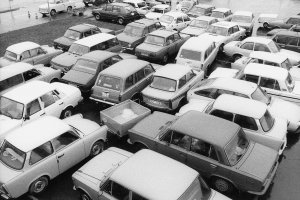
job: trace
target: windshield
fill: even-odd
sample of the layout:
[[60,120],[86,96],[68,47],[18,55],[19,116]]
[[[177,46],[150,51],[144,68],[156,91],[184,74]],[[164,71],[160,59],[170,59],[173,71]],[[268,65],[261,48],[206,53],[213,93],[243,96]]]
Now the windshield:
[[144,28],[131,25],[127,25],[124,30],[124,33],[128,35],[142,37],[144,29]]
[[202,200],[208,200],[211,195],[211,190],[202,178],[200,176],[196,178],[188,188],[180,197],[178,200],[189,200],[193,199]]
[[79,59],[76,63],[72,69],[73,70],[77,71],[91,74],[95,74],[97,70],[98,64],[95,62],[94,62],[87,60]]
[[202,14],[204,15],[205,13],[205,9],[200,7],[193,7],[190,11],[190,12]]
[[80,32],[68,29],[65,33],[64,36],[64,37],[74,40],[79,40],[81,36],[81,33]]
[[290,74],[289,72],[287,76],[285,83],[286,81],[287,88],[289,92],[292,92],[295,86],[295,83]]
[[81,45],[74,43],[70,46],[70,47],[68,51],[68,52],[73,54],[80,55],[80,56],[89,52],[89,47]]
[[248,148],[249,142],[246,137],[241,127],[240,130],[236,136],[225,146],[225,153],[228,159],[230,165],[233,166],[239,161],[246,152],[247,148]]
[[23,152],[5,140],[0,150],[0,159],[2,163],[14,169],[18,170],[22,169],[25,161],[26,153]]
[[227,28],[215,26],[213,25],[212,25],[208,27],[207,32],[219,35],[226,36],[227,36],[228,30]]
[[6,49],[4,56],[4,57],[14,61],[17,61],[18,55],[15,53],[11,52],[7,50]]
[[267,94],[258,86],[256,90],[251,94],[252,99],[262,102],[268,105],[269,103],[270,105],[271,98],[272,97]]
[[20,103],[2,96],[0,98],[0,114],[4,115],[12,119],[21,119],[23,115],[24,105]]
[[216,11],[212,11],[211,17],[220,18],[224,18],[225,17],[223,12]]
[[289,70],[292,68],[292,65],[288,59],[285,60],[285,61],[281,63],[281,67],[286,69]]
[[267,109],[265,113],[259,120],[261,125],[264,131],[267,132],[272,129],[272,128],[274,124],[275,119],[272,117],[268,110]]
[[164,11],[164,10],[160,8],[157,8],[153,7],[152,9],[151,7],[151,12],[160,13],[162,13],[163,15]]
[[119,78],[103,75],[101,75],[98,80],[97,85],[101,87],[114,90],[119,91],[120,91],[121,87],[121,80]]
[[163,46],[165,42],[165,38],[163,37],[152,35],[148,35],[145,40],[144,43],[152,44],[156,45]]
[[270,41],[268,45],[267,45],[270,49],[272,53],[278,53],[280,51],[280,47],[273,41],[271,41],[271,43]]
[[206,29],[208,26],[208,22],[206,21],[195,19],[190,23],[189,27],[190,26],[200,28]]
[[164,15],[160,17],[159,21],[165,23],[169,24],[173,22],[174,18],[174,17],[168,15]]
[[125,6],[127,7],[124,7],[127,12],[135,12],[136,11],[134,7],[130,6]]
[[201,61],[201,52],[191,50],[183,49],[182,49],[180,53],[180,56],[179,57],[181,58],[193,60],[197,61]]
[[153,79],[152,83],[151,83],[150,87],[161,90],[171,92],[175,92],[176,90],[176,80],[171,79],[163,77],[158,76],[154,76]]
[[233,15],[232,18],[232,20],[230,21],[234,22],[238,22],[251,23],[252,19],[250,16],[237,15]]

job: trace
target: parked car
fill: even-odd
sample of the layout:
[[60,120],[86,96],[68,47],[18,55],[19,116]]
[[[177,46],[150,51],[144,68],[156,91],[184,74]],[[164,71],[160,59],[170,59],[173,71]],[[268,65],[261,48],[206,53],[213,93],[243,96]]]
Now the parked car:
[[250,140],[246,137],[244,132],[240,126],[227,120],[196,111],[190,111],[179,117],[165,113],[155,112],[142,120],[129,130],[129,138],[131,143],[141,144],[145,147],[163,154],[184,163],[200,172],[205,177],[210,180],[215,189],[224,193],[229,193],[236,189],[258,195],[262,195],[266,192],[274,177],[278,166],[278,154],[275,150]]
[[206,4],[201,4],[203,3],[195,5],[188,13],[187,13],[190,18],[196,18],[200,16],[210,16],[212,12],[215,8],[215,6]]
[[[88,199],[95,200],[103,197],[104,195],[106,199],[126,199],[130,200],[141,199],[165,199],[172,200],[183,199],[181,200],[193,199],[224,200],[230,199],[225,196],[209,188],[198,172],[181,163],[170,158],[150,150],[145,149],[133,154],[127,151],[115,147],[111,147],[91,160],[83,166],[72,175],[72,179],[76,190],[80,192],[81,199]],[[102,173],[93,173],[96,166]],[[106,172],[109,165],[111,173]],[[172,171],[165,167],[168,166]]]
[[191,21],[187,14],[183,13],[184,12],[175,11],[171,11],[162,15],[159,19],[160,22],[165,29],[169,30],[173,30],[180,31],[189,25]]
[[105,33],[99,33],[73,42],[68,51],[56,57],[51,60],[51,67],[55,68],[56,69],[60,69],[65,73],[71,69],[78,59],[81,56],[92,51],[99,50],[105,50],[113,52],[117,52],[121,51],[121,46],[116,36],[114,35],[109,34]]
[[112,0],[83,0],[84,3],[86,7],[90,6],[88,5],[91,4],[95,6],[100,6],[102,4],[107,3],[111,3],[114,1]]
[[180,34],[176,31],[168,30],[157,30],[148,34],[143,43],[137,46],[135,50],[135,53],[138,58],[147,59],[164,63],[164,64],[168,62],[169,58],[176,55],[183,44],[184,42],[190,38],[190,36],[184,34]]
[[237,124],[242,127],[247,137],[252,140],[263,145],[271,148],[279,152],[279,155],[282,155],[287,143],[287,120],[277,117],[272,116],[268,110],[267,105],[261,102],[246,98],[227,94],[223,94],[214,100],[203,100],[195,99],[190,102],[182,107],[177,115],[182,115],[190,110],[194,110],[209,114],[218,117],[231,121]]
[[266,28],[270,29],[281,28],[288,29],[292,27],[294,25],[300,25],[300,17],[299,15],[296,15],[289,17],[285,19],[279,20],[275,20],[268,23],[268,27]]
[[148,7],[145,1],[143,0],[118,0],[115,2],[126,3],[134,7],[141,17],[145,17],[145,15],[148,11]]
[[181,5],[181,11],[185,13],[187,13],[194,7],[195,3],[195,1],[191,0],[183,0],[178,3]]
[[137,46],[143,42],[146,36],[150,33],[154,31],[162,28],[162,27],[159,21],[148,19],[141,19],[130,23],[126,25],[124,31],[121,33],[117,35],[117,37],[122,46],[122,51],[125,52],[129,52],[134,54],[136,46]]
[[122,25],[129,22],[134,21],[141,18],[140,14],[137,11],[134,7],[126,3],[111,3],[109,4],[104,4],[102,5],[98,8],[92,10],[92,14],[95,18],[97,20],[107,20],[116,21],[117,23]]
[[272,37],[278,33],[282,31],[287,31],[300,32],[300,25],[293,25],[291,28],[287,29],[278,29],[280,28],[276,29],[278,28],[268,31],[266,35],[270,37]]
[[33,65],[42,64],[47,66],[51,65],[50,64],[51,59],[63,53],[61,50],[57,50],[52,47],[50,47],[47,45],[42,45],[42,46],[33,42],[27,41],[26,42],[22,42],[9,46],[6,50],[3,57],[0,58],[0,68],[17,62],[23,62],[28,63]]
[[299,65],[300,63],[300,53],[299,53],[284,49],[282,49],[272,40],[268,38],[260,37],[249,37],[241,41],[233,41],[229,43],[224,46],[224,53],[228,56],[232,58],[234,60],[236,60],[243,56],[249,56],[250,53],[254,51],[261,51],[284,55],[288,57],[292,65]]
[[142,91],[142,95],[143,101],[145,105],[155,110],[161,110],[171,112],[177,109],[185,103],[186,99],[186,94],[189,89],[195,84],[200,81],[204,79],[204,72],[202,71],[198,72],[193,70],[188,66],[176,64],[168,64],[158,69],[153,75],[152,83]]
[[73,86],[57,82],[51,83],[52,84],[42,81],[35,80],[19,86],[5,93],[0,96],[0,115],[1,123],[0,136],[3,136],[13,129],[21,126],[27,123],[39,118],[44,115],[49,115],[62,118],[70,117],[73,113],[73,109],[82,99],[82,97],[79,89]]
[[[287,31],[281,31],[275,34],[272,38],[272,40],[278,44],[281,48],[293,51],[300,53],[300,32],[291,31]],[[300,24],[299,27],[300,29]]]
[[98,76],[94,86],[92,87],[92,91],[90,99],[97,102],[112,105],[116,104],[129,99],[139,102],[141,101],[141,91],[150,84],[152,76],[155,71],[153,67],[149,62],[141,60],[135,59],[126,59],[112,65],[104,70],[100,72]]
[[240,72],[240,70],[230,68],[222,67],[218,67],[212,71],[208,77],[208,79],[211,78],[216,78],[221,77],[232,78],[237,76]]
[[270,21],[271,22],[277,20],[278,16],[278,14],[270,13],[271,14],[266,13],[262,13],[258,16],[257,20],[258,28],[261,27],[266,28],[264,29],[268,29]]
[[207,75],[209,70],[211,70],[211,66],[217,55],[219,49],[216,45],[214,41],[209,37],[203,36],[202,35],[198,37],[193,37],[187,40],[181,47],[177,55],[176,59],[176,63],[179,64],[186,65],[197,71],[203,71],[205,75]]
[[213,17],[217,18],[219,22],[220,21],[230,21],[232,16],[232,12],[231,9],[227,8],[217,8],[213,10],[212,11],[212,12],[210,16]]
[[98,125],[97,123],[87,119],[82,118],[82,115],[78,114],[71,117],[61,120],[54,117],[48,116],[43,117],[13,131],[6,136],[0,151],[0,161],[1,174],[0,178],[1,184],[1,196],[7,199],[19,197],[27,192],[34,195],[40,194],[47,188],[49,181],[66,171],[89,156],[94,156],[100,153],[104,148],[104,144],[107,134],[107,127]]
[[210,25],[207,30],[207,33],[202,34],[205,35],[206,35],[212,38],[216,43],[219,47],[219,51],[222,52],[223,52],[224,48],[224,45],[232,41],[239,40],[245,37],[246,31],[246,30],[242,28],[237,24],[233,22],[227,22],[223,21],[221,22],[217,22],[213,24]]
[[251,36],[252,34],[255,21],[254,20],[254,14],[252,12],[248,11],[238,11],[234,12],[231,18],[231,22],[235,22],[236,23],[241,27],[245,29],[246,29],[246,34],[247,36]]
[[[46,3],[39,6],[39,11],[43,16],[44,17],[48,14],[52,15],[50,16],[54,16],[59,12],[66,12],[71,13],[73,8],[74,8],[76,4],[82,3],[83,2],[78,2],[70,0],[51,0]],[[83,6],[84,8],[84,5]]]
[[61,72],[60,70],[56,70],[48,67],[44,67],[43,65],[38,65],[34,66],[30,64],[21,62],[6,66],[7,67],[0,68],[0,93],[1,95],[6,92],[10,90],[20,84],[25,83],[29,81],[35,80],[39,80],[47,82],[53,82],[58,81],[61,77]]
[[206,32],[207,28],[212,24],[217,22],[219,21],[215,18],[207,16],[201,16],[192,20],[190,24],[185,28],[181,31],[179,32],[182,33],[187,34],[191,36],[198,36]]
[[164,4],[160,4],[153,6],[150,10],[145,16],[146,18],[151,19],[155,19],[159,20],[160,17],[164,14],[170,11],[171,9],[170,5]]
[[291,132],[300,133],[300,107],[293,103],[269,95],[259,86],[257,84],[246,81],[233,78],[211,78],[197,84],[187,92],[187,100],[189,101],[192,99],[206,99],[208,100],[215,99],[222,94],[229,94],[242,97],[256,100],[264,103],[267,105],[270,112],[274,117],[280,117],[286,119],[288,122],[288,131]]
[[101,28],[91,24],[87,24],[83,23],[85,24],[81,24],[73,26],[68,28],[63,37],[58,38],[54,40],[54,48],[63,50],[64,51],[68,51],[70,47],[73,42],[86,37],[99,33],[104,32],[104,33],[115,34],[115,31],[109,29]]

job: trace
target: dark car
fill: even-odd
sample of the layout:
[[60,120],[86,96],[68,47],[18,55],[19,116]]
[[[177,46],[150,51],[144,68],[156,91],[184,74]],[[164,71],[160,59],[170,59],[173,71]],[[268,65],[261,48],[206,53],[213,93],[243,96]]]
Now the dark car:
[[268,28],[271,29],[281,28],[282,29],[288,29],[292,27],[294,25],[300,25],[300,16],[298,15],[294,15],[296,16],[292,16],[286,19],[280,20],[278,20],[272,21],[268,23]]
[[296,32],[287,30],[283,30],[275,34],[272,38],[272,40],[278,44],[281,48],[291,50],[300,53],[300,32]]
[[141,17],[134,7],[126,3],[112,3],[110,4],[104,4],[99,7],[100,8],[94,9],[93,8],[92,13],[96,20],[109,20],[117,22],[117,23],[122,25],[125,23],[129,22],[134,21],[141,18]]
[[197,5],[196,5],[187,13],[189,17],[194,18],[201,16],[210,16],[212,12],[215,8],[215,6],[204,4],[199,4]]
[[135,47],[142,43],[147,35],[152,32],[162,27],[159,21],[154,20],[150,19],[141,19],[126,25],[126,26],[123,32],[117,35],[117,37],[122,46],[123,52],[125,51],[127,52],[134,53],[135,49]]
[[294,25],[289,29],[281,29],[277,28],[269,31],[267,32],[267,36],[271,37],[282,31],[286,31],[287,30],[295,32],[300,32],[300,25]]

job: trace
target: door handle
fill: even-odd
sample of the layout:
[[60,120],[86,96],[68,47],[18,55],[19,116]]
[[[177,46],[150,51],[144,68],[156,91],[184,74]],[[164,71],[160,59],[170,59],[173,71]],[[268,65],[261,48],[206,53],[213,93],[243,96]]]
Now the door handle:
[[64,154],[62,154],[57,157],[60,158],[64,156]]
[[213,164],[210,164],[211,168],[216,168],[217,166]]
[[39,116],[41,116],[45,115],[45,113],[43,113]]

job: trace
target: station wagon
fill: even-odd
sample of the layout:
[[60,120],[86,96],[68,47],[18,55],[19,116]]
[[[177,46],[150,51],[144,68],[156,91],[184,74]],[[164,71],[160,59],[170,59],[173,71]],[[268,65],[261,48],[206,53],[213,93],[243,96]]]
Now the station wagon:
[[188,27],[184,28],[180,33],[189,34],[187,35],[194,36],[198,36],[204,33],[208,27],[210,25],[219,21],[216,18],[207,16],[201,16],[192,20]]
[[189,17],[194,18],[201,16],[210,16],[212,12],[215,8],[215,6],[206,4],[201,4],[201,3],[196,5],[187,13]]
[[34,195],[40,194],[47,188],[49,181],[66,171],[89,156],[94,156],[98,154],[103,150],[106,139],[107,131],[107,126],[101,126],[90,120],[82,118],[82,114],[78,114],[63,120],[50,116],[46,116],[31,122],[30,123],[11,132],[5,138],[0,151],[0,179],[1,185],[0,194],[4,199],[16,198],[28,192]]
[[227,8],[217,8],[213,10],[212,11],[212,12],[210,16],[213,17],[217,18],[219,22],[220,21],[230,21],[232,16],[232,14],[231,9]]

